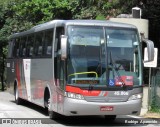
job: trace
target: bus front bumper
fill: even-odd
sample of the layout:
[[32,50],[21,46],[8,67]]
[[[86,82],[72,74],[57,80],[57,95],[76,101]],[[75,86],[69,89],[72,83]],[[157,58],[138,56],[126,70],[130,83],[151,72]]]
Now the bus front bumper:
[[88,102],[85,100],[80,100],[69,98],[65,98],[64,105],[64,115],[69,116],[87,115],[139,115],[140,113],[142,101],[141,99],[133,100],[125,102],[118,102],[110,103],[92,102]]

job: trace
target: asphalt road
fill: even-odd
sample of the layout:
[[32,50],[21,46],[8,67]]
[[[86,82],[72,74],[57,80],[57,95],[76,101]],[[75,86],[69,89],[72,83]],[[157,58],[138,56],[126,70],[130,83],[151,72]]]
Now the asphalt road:
[[[113,123],[109,121],[106,121],[103,116],[93,116],[73,117],[62,117],[58,120],[50,120],[46,112],[43,108],[28,102],[24,102],[24,104],[22,105],[16,105],[16,103],[14,101],[14,96],[6,92],[0,92],[0,127],[47,127],[64,127],[69,126],[69,127],[73,126],[80,127],[93,127],[91,126],[99,127],[103,126],[102,127],[106,126],[108,127],[113,126],[111,127],[124,126],[134,126],[132,127],[139,126],[148,126],[146,127],[160,126],[159,122],[158,120],[150,119],[141,119],[141,117],[133,116],[118,116],[118,118]],[[147,122],[146,124],[142,124],[141,122]],[[157,123],[158,121],[158,125],[153,123]]]

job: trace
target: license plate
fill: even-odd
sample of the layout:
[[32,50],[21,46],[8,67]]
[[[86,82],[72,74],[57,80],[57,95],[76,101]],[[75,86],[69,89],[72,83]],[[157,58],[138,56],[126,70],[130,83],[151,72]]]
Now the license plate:
[[101,106],[100,109],[100,111],[113,111],[113,106]]

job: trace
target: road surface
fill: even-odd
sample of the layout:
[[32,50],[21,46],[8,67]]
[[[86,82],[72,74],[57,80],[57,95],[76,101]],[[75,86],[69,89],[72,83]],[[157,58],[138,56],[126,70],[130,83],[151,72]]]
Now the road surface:
[[[28,102],[24,102],[24,104],[22,105],[16,105],[16,103],[14,101],[14,96],[6,92],[0,92],[0,127],[47,127],[69,127],[73,126],[80,127],[93,127],[91,126],[99,127],[103,126],[102,127],[106,126],[108,127],[113,126],[111,127],[124,126],[134,126],[132,127],[139,126],[143,126],[147,127],[160,126],[159,122],[158,120],[148,119],[142,119],[141,121],[141,117],[133,116],[118,116],[118,117],[113,124],[103,118],[103,116],[94,116],[74,117],[62,117],[61,119],[57,120],[50,120],[45,110],[42,108],[36,105],[32,104]],[[142,124],[139,122],[149,122],[146,124]],[[157,122],[159,123],[157,124],[153,124]]]

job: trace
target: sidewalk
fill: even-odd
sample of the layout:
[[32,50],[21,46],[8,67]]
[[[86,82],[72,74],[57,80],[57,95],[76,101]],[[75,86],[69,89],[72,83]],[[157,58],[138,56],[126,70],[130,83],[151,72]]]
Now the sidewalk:
[[148,111],[148,87],[143,87],[143,92],[142,105],[140,116],[144,116]]
[[143,116],[147,114],[148,113],[148,109],[146,108],[141,108],[141,111],[140,116]]
[[146,118],[160,118],[160,113],[152,112],[148,111],[148,109],[142,108],[141,111],[140,116]]
[[160,113],[157,113],[149,112],[147,113],[142,117],[147,118],[153,118],[151,119],[158,118],[160,121]]

